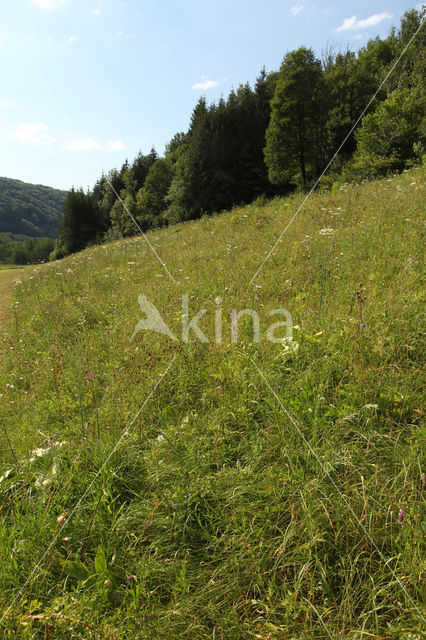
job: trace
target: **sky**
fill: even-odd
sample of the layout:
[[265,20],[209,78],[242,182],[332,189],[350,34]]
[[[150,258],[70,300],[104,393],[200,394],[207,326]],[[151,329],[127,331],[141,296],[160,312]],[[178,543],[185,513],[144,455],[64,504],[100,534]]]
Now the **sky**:
[[174,133],[187,130],[193,108],[202,94],[211,103],[246,81],[253,84],[263,66],[269,71],[278,71],[286,52],[304,45],[313,48],[318,56],[327,45],[356,50],[376,35],[386,37],[393,25],[398,26],[403,12],[420,5],[400,0],[289,0],[44,0],[1,0],[0,8],[0,175],[58,188],[91,187],[102,172],[121,166],[127,158],[131,161],[140,150],[146,155],[153,145],[161,156]]

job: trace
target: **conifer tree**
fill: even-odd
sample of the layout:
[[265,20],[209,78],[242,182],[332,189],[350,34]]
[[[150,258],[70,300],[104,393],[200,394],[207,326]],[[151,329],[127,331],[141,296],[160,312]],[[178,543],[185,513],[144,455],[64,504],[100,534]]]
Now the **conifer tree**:
[[266,135],[265,159],[268,169],[269,178],[273,184],[280,185],[300,182],[305,192],[315,173],[312,160],[315,156],[315,129],[318,106],[317,95],[317,87],[322,75],[321,64],[316,58],[312,50],[303,47],[286,55],[281,68],[272,104],[271,118]]

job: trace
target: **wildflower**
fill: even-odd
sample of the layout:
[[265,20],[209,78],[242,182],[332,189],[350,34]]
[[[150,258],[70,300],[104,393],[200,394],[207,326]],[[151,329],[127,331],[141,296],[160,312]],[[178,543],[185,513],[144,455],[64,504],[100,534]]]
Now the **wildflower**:
[[404,516],[405,514],[404,510],[401,508],[399,512],[398,519],[398,523],[402,528],[403,526],[404,520]]
[[367,327],[366,326],[366,323],[362,323],[359,325],[363,328]]
[[331,235],[336,232],[335,231],[335,230],[331,228],[323,228],[325,229],[321,229],[319,232],[320,235]]
[[297,341],[293,341],[293,339],[290,335],[282,340],[284,353],[295,353],[297,352],[299,347],[299,343]]
[[90,372],[87,372],[86,375],[86,379],[90,381],[94,379],[95,378],[95,374]]

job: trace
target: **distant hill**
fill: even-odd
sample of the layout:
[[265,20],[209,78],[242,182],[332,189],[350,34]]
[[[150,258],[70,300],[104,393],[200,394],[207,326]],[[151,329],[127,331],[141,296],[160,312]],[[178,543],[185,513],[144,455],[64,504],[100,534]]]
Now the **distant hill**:
[[0,177],[0,233],[7,232],[33,237],[57,237],[59,225],[62,216],[64,204],[67,192],[42,185],[35,185],[18,180]]

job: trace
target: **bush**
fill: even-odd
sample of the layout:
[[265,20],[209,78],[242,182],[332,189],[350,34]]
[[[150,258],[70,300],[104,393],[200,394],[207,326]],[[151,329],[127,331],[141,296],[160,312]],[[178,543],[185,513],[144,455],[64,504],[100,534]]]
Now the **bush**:
[[353,158],[346,166],[342,174],[343,179],[348,181],[377,178],[391,172],[401,171],[411,162],[415,159],[419,149],[423,149],[423,145],[425,141],[424,124],[424,94],[420,89],[414,90],[405,89],[400,91],[393,91],[374,113],[368,115],[363,119],[361,127],[356,136],[358,145]]

